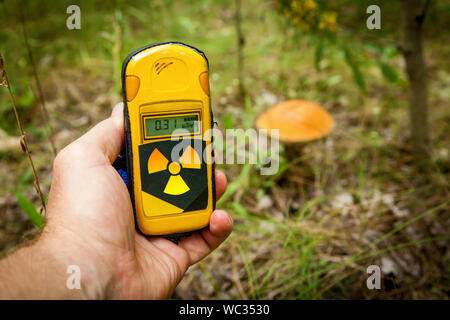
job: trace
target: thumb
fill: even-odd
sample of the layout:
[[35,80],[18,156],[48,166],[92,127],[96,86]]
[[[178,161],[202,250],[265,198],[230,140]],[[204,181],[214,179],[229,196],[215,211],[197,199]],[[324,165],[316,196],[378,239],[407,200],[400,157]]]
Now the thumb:
[[[124,138],[123,117],[123,103],[119,103],[114,108],[110,117],[102,121],[96,125],[76,141],[77,144],[82,144],[87,156],[92,155],[92,156],[99,152],[105,156],[110,164],[115,161],[121,150]],[[95,161],[96,157],[92,157],[91,160]]]

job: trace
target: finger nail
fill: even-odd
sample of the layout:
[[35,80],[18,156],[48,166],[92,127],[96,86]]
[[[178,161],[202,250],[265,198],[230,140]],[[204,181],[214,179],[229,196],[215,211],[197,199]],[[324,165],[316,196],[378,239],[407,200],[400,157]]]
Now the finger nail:
[[111,115],[111,117],[114,117],[122,113],[123,109],[123,103],[118,103],[113,109]]
[[228,218],[230,225],[234,225],[234,221],[231,215],[229,214],[228,213]]

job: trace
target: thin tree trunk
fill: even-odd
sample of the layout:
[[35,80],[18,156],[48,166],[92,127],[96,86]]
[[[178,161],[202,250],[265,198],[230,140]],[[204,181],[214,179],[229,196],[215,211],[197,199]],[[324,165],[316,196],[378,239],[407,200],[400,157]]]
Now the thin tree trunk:
[[22,30],[25,46],[28,54],[29,60],[31,66],[32,74],[35,80],[36,88],[37,95],[41,106],[43,117],[44,123],[47,129],[49,130],[48,135],[48,139],[54,156],[56,157],[57,153],[57,149],[54,140],[54,131],[53,127],[51,123],[51,119],[46,106],[46,101],[41,84],[36,64],[34,58],[33,53],[28,40],[28,37],[25,25],[25,14],[22,10],[21,17]]
[[425,4],[420,0],[402,0],[403,4],[404,24],[404,32],[403,53],[406,64],[406,70],[408,75],[410,86],[409,91],[409,100],[410,106],[409,110],[410,116],[410,126],[414,153],[419,161],[419,166],[429,159],[430,151],[430,141],[428,113],[427,71],[424,59],[423,49],[422,28],[428,5],[428,0]]
[[244,49],[245,41],[242,30],[241,9],[241,0],[235,0],[235,22],[237,41],[237,52],[238,75],[239,85],[239,94],[241,98],[245,98],[245,89],[243,75],[244,75],[243,49]]

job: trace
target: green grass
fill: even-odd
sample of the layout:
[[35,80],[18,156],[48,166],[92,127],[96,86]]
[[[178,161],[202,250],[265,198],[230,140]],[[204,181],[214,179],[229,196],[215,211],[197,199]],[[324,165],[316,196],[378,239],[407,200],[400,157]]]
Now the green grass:
[[[238,97],[236,43],[233,16],[233,1],[200,0],[194,3],[178,1],[143,1],[106,3],[97,1],[81,1],[82,15],[82,31],[69,31],[65,27],[67,1],[27,2],[27,28],[44,87],[51,98],[54,90],[50,75],[59,70],[75,70],[83,73],[87,86],[94,85],[99,78],[110,84],[108,94],[120,100],[120,69],[123,58],[131,51],[150,43],[170,40],[186,42],[203,50],[209,59],[213,111],[221,129],[253,128],[256,117],[273,103],[263,100],[264,93],[274,94],[278,100],[297,98],[315,101],[324,105],[336,119],[336,127],[329,139],[306,145],[304,155],[297,163],[290,163],[281,146],[280,171],[274,176],[260,176],[259,165],[219,165],[228,174],[229,187],[217,205],[231,212],[236,222],[234,233],[221,250],[225,263],[209,259],[199,265],[204,281],[211,283],[214,297],[221,297],[221,285],[216,277],[216,270],[235,268],[241,273],[233,285],[241,288],[233,298],[272,298],[301,299],[344,298],[355,287],[362,287],[359,297],[364,297],[365,266],[379,262],[383,254],[408,248],[419,257],[420,246],[449,238],[431,236],[412,241],[405,234],[405,228],[418,223],[430,223],[430,217],[437,218],[448,205],[440,198],[441,207],[432,206],[406,219],[400,218],[391,224],[389,208],[377,203],[374,216],[366,215],[371,207],[363,203],[372,199],[375,190],[393,193],[397,202],[412,202],[420,191],[410,182],[416,178],[413,168],[408,165],[408,156],[398,145],[407,146],[405,135],[407,127],[405,80],[399,66],[399,54],[388,44],[382,51],[356,43],[358,55],[346,59],[362,61],[361,70],[349,67],[341,47],[327,43],[321,54],[317,53],[317,38],[293,33],[273,9],[270,1],[245,1],[243,27],[246,39],[244,57],[246,97]],[[42,123],[35,96],[29,85],[31,78],[19,23],[12,13],[17,11],[17,7],[3,1],[0,5],[0,46],[18,101],[18,106],[28,132],[37,138],[36,145],[45,143],[47,132]],[[34,212],[23,194],[33,186],[25,164],[18,161],[16,182],[2,188],[1,192],[10,195],[18,191],[18,203],[33,221]],[[302,195],[293,189],[299,185],[291,181],[293,169],[307,165],[311,166],[317,178],[312,185],[302,186]],[[17,134],[6,95],[0,93],[0,128],[12,135]],[[443,149],[448,135],[448,115],[439,99],[432,98],[441,112],[435,145]],[[354,199],[350,214],[344,215],[342,208],[334,208],[334,196],[343,192],[351,194]],[[51,171],[51,155],[35,148],[39,166]],[[369,229],[381,233],[371,245],[364,245],[362,236]],[[270,196],[274,203],[270,208],[261,210],[255,208],[264,196]],[[360,81],[361,73],[365,75],[364,86],[370,94],[364,95],[353,79]],[[448,186],[438,187],[434,183],[430,187],[440,196]],[[1,155],[2,165],[11,162],[15,155]],[[436,97],[440,91],[431,83],[432,97]],[[445,180],[445,169],[435,174]],[[83,99],[92,104],[92,96]],[[351,234],[358,234],[358,240],[351,238]],[[443,75],[441,88],[447,83]],[[64,115],[65,110],[57,110],[58,114]]]

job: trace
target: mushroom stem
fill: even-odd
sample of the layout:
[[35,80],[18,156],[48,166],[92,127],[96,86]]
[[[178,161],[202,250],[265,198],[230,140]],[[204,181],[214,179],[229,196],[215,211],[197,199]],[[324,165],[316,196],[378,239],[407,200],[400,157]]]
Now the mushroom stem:
[[303,154],[303,144],[299,143],[295,143],[297,144],[286,144],[285,147],[285,155],[287,160],[292,164],[300,162]]
[[314,174],[313,169],[309,163],[303,159],[304,153],[304,143],[298,143],[294,144],[285,144],[285,157],[289,164],[289,168],[286,174],[286,178],[293,183],[292,188],[296,188],[298,194],[302,199],[305,195],[306,189],[308,185],[312,185],[314,180]]

